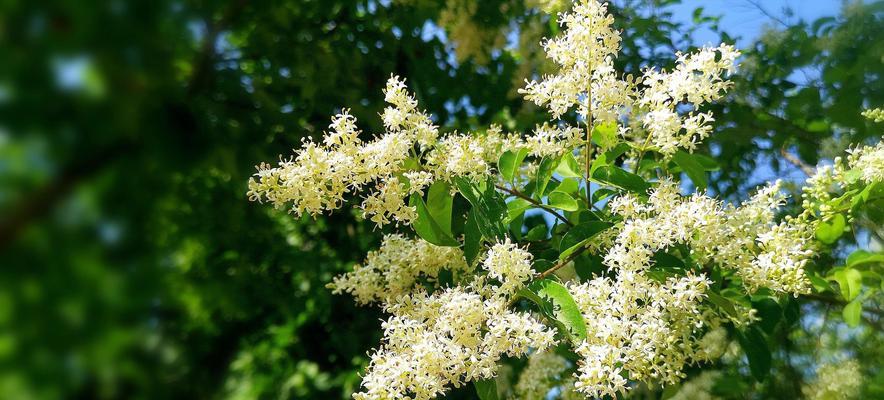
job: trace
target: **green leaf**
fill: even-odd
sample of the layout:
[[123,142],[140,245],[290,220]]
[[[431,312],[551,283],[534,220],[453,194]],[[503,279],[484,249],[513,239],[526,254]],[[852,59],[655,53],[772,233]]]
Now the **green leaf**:
[[[460,246],[460,243],[451,236],[450,232],[446,232],[433,217],[422,197],[417,193],[413,193],[410,198],[410,206],[415,207],[419,218],[412,222],[412,226],[418,236],[430,243],[440,246],[452,246],[450,247]],[[450,228],[450,219],[449,221],[449,230]]]
[[644,179],[637,175],[626,171],[620,168],[612,166],[602,166],[592,172],[592,179],[600,183],[617,187],[640,194],[646,194],[650,186]]
[[587,327],[582,315],[575,301],[566,288],[560,284],[550,279],[542,279],[531,283],[526,290],[534,295],[524,296],[537,304],[542,312],[554,321],[562,334],[570,340],[575,346],[587,338]]
[[771,354],[766,340],[763,333],[758,327],[753,325],[744,331],[737,334],[739,342],[747,356],[749,363],[750,370],[756,381],[760,382],[764,381],[769,374],[771,366]]
[[509,151],[504,152],[500,157],[498,163],[498,169],[502,177],[508,182],[512,182],[515,176],[518,174],[520,165],[528,154],[528,149],[524,148],[520,148],[517,152]]
[[536,184],[535,189],[534,197],[538,199],[542,198],[545,193],[545,190],[552,176],[555,169],[560,163],[560,157],[544,157],[539,165],[535,181]]
[[496,379],[492,378],[490,379],[480,380],[474,381],[474,385],[479,399],[482,400],[497,400],[499,399]]
[[847,267],[854,267],[865,264],[870,263],[884,263],[884,253],[877,253],[871,252],[864,250],[856,250],[848,256],[846,261]]
[[707,297],[709,301],[717,306],[724,311],[729,315],[733,317],[740,317],[733,303],[727,298],[723,297],[716,293],[711,291],[707,291]]
[[579,208],[577,201],[572,198],[571,195],[562,192],[554,191],[548,195],[548,199],[550,207],[560,209],[566,211],[575,211]]
[[580,178],[583,176],[580,170],[579,164],[574,157],[572,153],[568,152],[562,156],[560,164],[556,167],[555,172],[563,177],[568,178]]
[[475,211],[471,210],[467,215],[464,231],[464,240],[463,249],[465,258],[468,264],[471,265],[480,252],[483,238],[478,226],[478,222],[475,215]]
[[570,229],[564,236],[559,246],[561,253],[558,259],[563,260],[590,241],[595,236],[612,226],[612,224],[604,221],[587,221],[587,222],[579,224]]
[[619,141],[617,123],[612,121],[600,124],[593,127],[593,133],[592,138],[593,142],[597,143],[600,148],[605,149],[613,147]]
[[838,283],[841,294],[845,300],[850,301],[857,297],[861,291],[862,279],[862,275],[860,271],[852,268],[845,268],[835,272],[832,277]]
[[475,183],[463,177],[456,177],[454,181],[459,191],[473,207],[480,232],[485,239],[490,240],[501,240],[505,237],[507,230],[505,223],[507,216],[507,206],[502,195],[495,189],[493,183],[490,178],[485,182],[479,183]]
[[707,182],[704,168],[693,155],[682,150],[678,150],[673,156],[673,160],[689,177],[696,187],[703,189],[707,187]]
[[544,224],[539,225],[535,226],[529,230],[525,236],[525,240],[530,241],[538,241],[546,239],[548,231],[548,227]]
[[572,194],[577,192],[579,189],[579,183],[577,179],[573,178],[567,178],[562,181],[552,192],[559,192]]
[[807,275],[814,289],[817,293],[821,293],[827,291],[832,290],[830,284],[823,278],[814,272],[806,272]]
[[705,154],[692,153],[693,158],[700,164],[705,171],[716,171],[720,169],[718,162],[714,158],[704,155]]
[[845,305],[842,311],[842,315],[844,319],[848,326],[853,327],[858,326],[861,320],[861,316],[862,306],[861,298],[857,298]]
[[626,143],[621,143],[613,148],[600,154],[593,161],[590,170],[591,175],[599,168],[603,166],[613,166],[616,159],[630,149],[630,146]]
[[453,197],[451,194],[451,188],[449,184],[443,181],[436,181],[430,187],[428,191],[426,205],[429,212],[434,221],[438,224],[440,228],[451,237],[452,208],[453,204]]
[[666,400],[671,398],[677,394],[680,390],[682,386],[679,382],[675,384],[667,385],[664,389],[661,395],[661,400]]
[[527,210],[533,206],[529,201],[521,198],[517,198],[507,203],[507,220],[512,221]]
[[604,188],[600,188],[592,192],[592,200],[593,204],[603,200],[613,195],[619,193],[615,190]]
[[846,220],[843,214],[835,214],[829,221],[821,221],[817,227],[815,232],[817,239],[826,244],[831,244],[838,240],[838,239],[844,232],[846,225]]

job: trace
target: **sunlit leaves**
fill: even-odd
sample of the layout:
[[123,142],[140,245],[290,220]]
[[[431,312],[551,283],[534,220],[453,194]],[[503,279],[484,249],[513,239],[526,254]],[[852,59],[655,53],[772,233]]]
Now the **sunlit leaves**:
[[523,297],[535,303],[542,314],[553,320],[560,331],[572,344],[577,345],[587,337],[586,323],[576,303],[567,289],[562,285],[550,279],[536,280],[527,288],[519,292],[519,296]]

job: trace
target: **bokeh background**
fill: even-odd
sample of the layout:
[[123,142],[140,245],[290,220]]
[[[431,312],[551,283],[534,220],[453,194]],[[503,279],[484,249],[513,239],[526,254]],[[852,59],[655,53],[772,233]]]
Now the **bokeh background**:
[[[317,219],[299,218],[246,200],[246,183],[256,164],[290,154],[303,137],[318,137],[341,107],[350,107],[367,135],[381,130],[382,86],[391,73],[403,76],[444,131],[472,129],[496,122],[509,130],[527,130],[546,116],[516,94],[524,79],[549,69],[537,42],[558,31],[553,20],[539,9],[560,7],[561,2],[538,0],[150,0],[33,1],[1,0],[0,5],[0,397],[9,399],[120,398],[343,399],[355,391],[369,351],[380,340],[380,310],[355,306],[349,297],[333,295],[323,286],[377,245],[382,234],[349,210]],[[611,7],[625,38],[618,66],[634,74],[646,65],[672,65],[675,51],[723,41],[735,43],[746,53],[729,99],[715,107],[718,130],[704,149],[724,166],[712,181],[711,192],[734,201],[745,197],[748,190],[775,176],[800,184],[806,175],[782,156],[783,150],[812,166],[839,153],[851,143],[877,141],[883,131],[858,115],[862,108],[884,106],[884,4],[880,1],[731,1],[616,0]],[[810,343],[857,357],[869,379],[864,396],[883,396],[881,325],[848,330],[843,325],[821,326],[830,309],[808,303],[798,329],[777,334],[787,350],[776,355],[772,380],[753,389],[756,398],[794,398],[812,361]],[[841,246],[880,248],[881,224],[870,226],[865,236]],[[471,391],[454,391],[452,398],[471,398]]]

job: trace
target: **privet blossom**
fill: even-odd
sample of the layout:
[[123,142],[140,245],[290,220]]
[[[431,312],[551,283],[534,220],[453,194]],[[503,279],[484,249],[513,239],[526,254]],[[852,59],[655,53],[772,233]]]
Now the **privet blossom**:
[[[779,217],[787,200],[779,180],[767,185],[739,204],[726,203],[700,191],[685,196],[665,164],[678,152],[692,152],[712,131],[713,116],[698,107],[723,97],[739,53],[728,44],[675,56],[676,65],[671,71],[648,67],[637,77],[622,75],[613,67],[621,42],[605,3],[581,0],[558,17],[563,33],[541,44],[559,71],[526,83],[523,98],[547,109],[552,118],[525,134],[505,132],[497,125],[481,131],[443,133],[407,90],[404,80],[392,75],[384,90],[383,133],[369,136],[359,130],[356,119],[345,109],[334,117],[320,142],[306,138],[301,148],[275,166],[261,164],[249,184],[249,197],[302,216],[334,211],[350,200],[379,228],[392,223],[405,230],[385,236],[379,249],[327,286],[335,292],[351,294],[360,305],[379,305],[387,314],[379,347],[372,351],[356,400],[432,399],[466,383],[494,378],[504,357],[529,357],[513,391],[518,398],[540,399],[554,392],[562,399],[616,397],[639,385],[675,384],[686,378],[686,366],[717,361],[734,346],[727,327],[744,328],[757,319],[747,296],[761,292],[780,298],[811,293],[808,266],[818,249],[813,235],[818,224],[843,211],[831,205],[833,197],[855,183],[868,184],[884,181],[884,144],[856,148],[807,180],[798,216]],[[460,194],[471,202],[470,212],[489,221],[446,240],[439,240],[443,225],[418,211],[419,201],[437,184],[447,189],[440,195],[457,196],[465,183],[483,185],[564,220],[534,249],[512,231],[489,234],[489,227],[520,220],[493,209],[507,209],[490,195]],[[595,160],[603,159],[603,151],[619,146],[627,147],[620,163],[610,158],[606,167],[634,166],[647,152],[658,164],[652,171],[632,169],[650,189],[643,192],[601,182],[612,197],[602,202],[583,198]],[[557,277],[577,315],[570,316],[586,329],[563,328],[558,312],[567,312],[561,303],[548,310],[525,301],[541,297],[530,283]],[[855,392],[855,368],[821,368],[809,394]],[[675,398],[707,398],[717,373],[709,371],[686,383]],[[570,249],[560,248],[563,232],[576,232],[587,219],[603,229]],[[583,251],[601,261],[592,275],[563,273]],[[559,163],[553,191],[536,193],[544,168],[545,182],[551,179],[549,159]],[[724,307],[718,291],[723,285],[747,301]],[[500,172],[505,154],[520,163],[507,167],[516,175],[507,181]],[[593,150],[591,134],[604,130],[610,134]],[[481,247],[467,256],[470,231],[483,235],[469,244]],[[554,194],[571,200],[553,204]],[[537,260],[548,249],[560,253]],[[560,356],[563,351],[571,352],[573,360]]]

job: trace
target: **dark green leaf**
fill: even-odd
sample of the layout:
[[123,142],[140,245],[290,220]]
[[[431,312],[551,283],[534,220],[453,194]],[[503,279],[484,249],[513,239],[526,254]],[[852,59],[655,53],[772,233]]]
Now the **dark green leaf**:
[[729,315],[733,317],[740,317],[733,303],[728,299],[712,291],[707,291],[707,297],[709,301],[717,306],[722,310]]
[[572,153],[568,152],[570,153],[566,153],[562,156],[560,164],[556,167],[555,172],[556,172],[563,177],[568,178],[580,178],[583,176],[580,170],[579,164],[574,157]]
[[492,378],[490,379],[475,381],[474,380],[474,384],[479,400],[498,400],[498,392],[496,379]]
[[538,241],[546,239],[548,231],[548,227],[543,224],[532,227],[525,236],[525,240],[530,241]]
[[835,272],[833,275],[833,279],[838,283],[841,294],[845,300],[850,301],[857,297],[861,291],[862,281],[862,274],[858,270],[851,268],[845,268]]
[[771,366],[771,354],[767,342],[763,333],[757,326],[751,326],[743,332],[738,332],[738,340],[745,353],[746,353],[752,375],[758,382],[764,381],[769,374]]
[[558,259],[563,260],[575,251],[590,241],[593,237],[609,228],[611,224],[604,221],[587,221],[587,222],[579,224],[570,229],[564,236],[559,246],[561,253]]
[[592,177],[596,182],[613,186],[644,195],[651,186],[641,177],[614,166],[602,166],[592,172]]
[[587,338],[587,327],[582,315],[576,303],[566,288],[560,284],[550,279],[542,279],[531,283],[526,290],[533,294],[525,297],[536,303],[542,312],[554,321],[562,334],[575,346]]
[[475,183],[463,177],[456,177],[454,181],[459,191],[473,207],[478,225],[483,237],[487,240],[501,240],[505,237],[507,230],[505,223],[507,216],[507,206],[502,195],[495,189],[491,179],[481,183]]
[[693,155],[682,150],[678,150],[673,156],[672,160],[685,172],[697,188],[705,189],[707,185],[707,182],[705,174],[705,170]]
[[525,148],[520,148],[517,152],[509,151],[504,152],[500,157],[498,163],[498,169],[502,177],[508,182],[512,182],[515,176],[518,174],[520,165],[528,154],[528,150]]
[[860,265],[871,263],[884,263],[884,253],[879,253],[871,252],[864,250],[856,250],[847,257],[846,262],[847,267],[856,267]]
[[451,194],[451,188],[449,184],[441,180],[433,183],[428,190],[426,205],[429,212],[434,221],[438,224],[442,231],[451,236],[452,209],[453,203],[453,197]]
[[476,212],[471,210],[468,214],[464,232],[464,240],[463,249],[465,258],[468,264],[472,265],[473,262],[480,252],[483,239],[479,229],[477,220],[474,214]]
[[412,224],[413,230],[423,239],[433,244],[441,246],[458,246],[461,244],[451,236],[450,233],[443,230],[439,224],[434,220],[423,199],[418,193],[413,193],[410,198],[410,206],[415,207],[417,211],[418,217]]
[[536,186],[535,189],[534,197],[538,199],[542,198],[545,193],[545,190],[552,176],[554,171],[560,162],[560,157],[544,157],[539,165],[535,181]]

